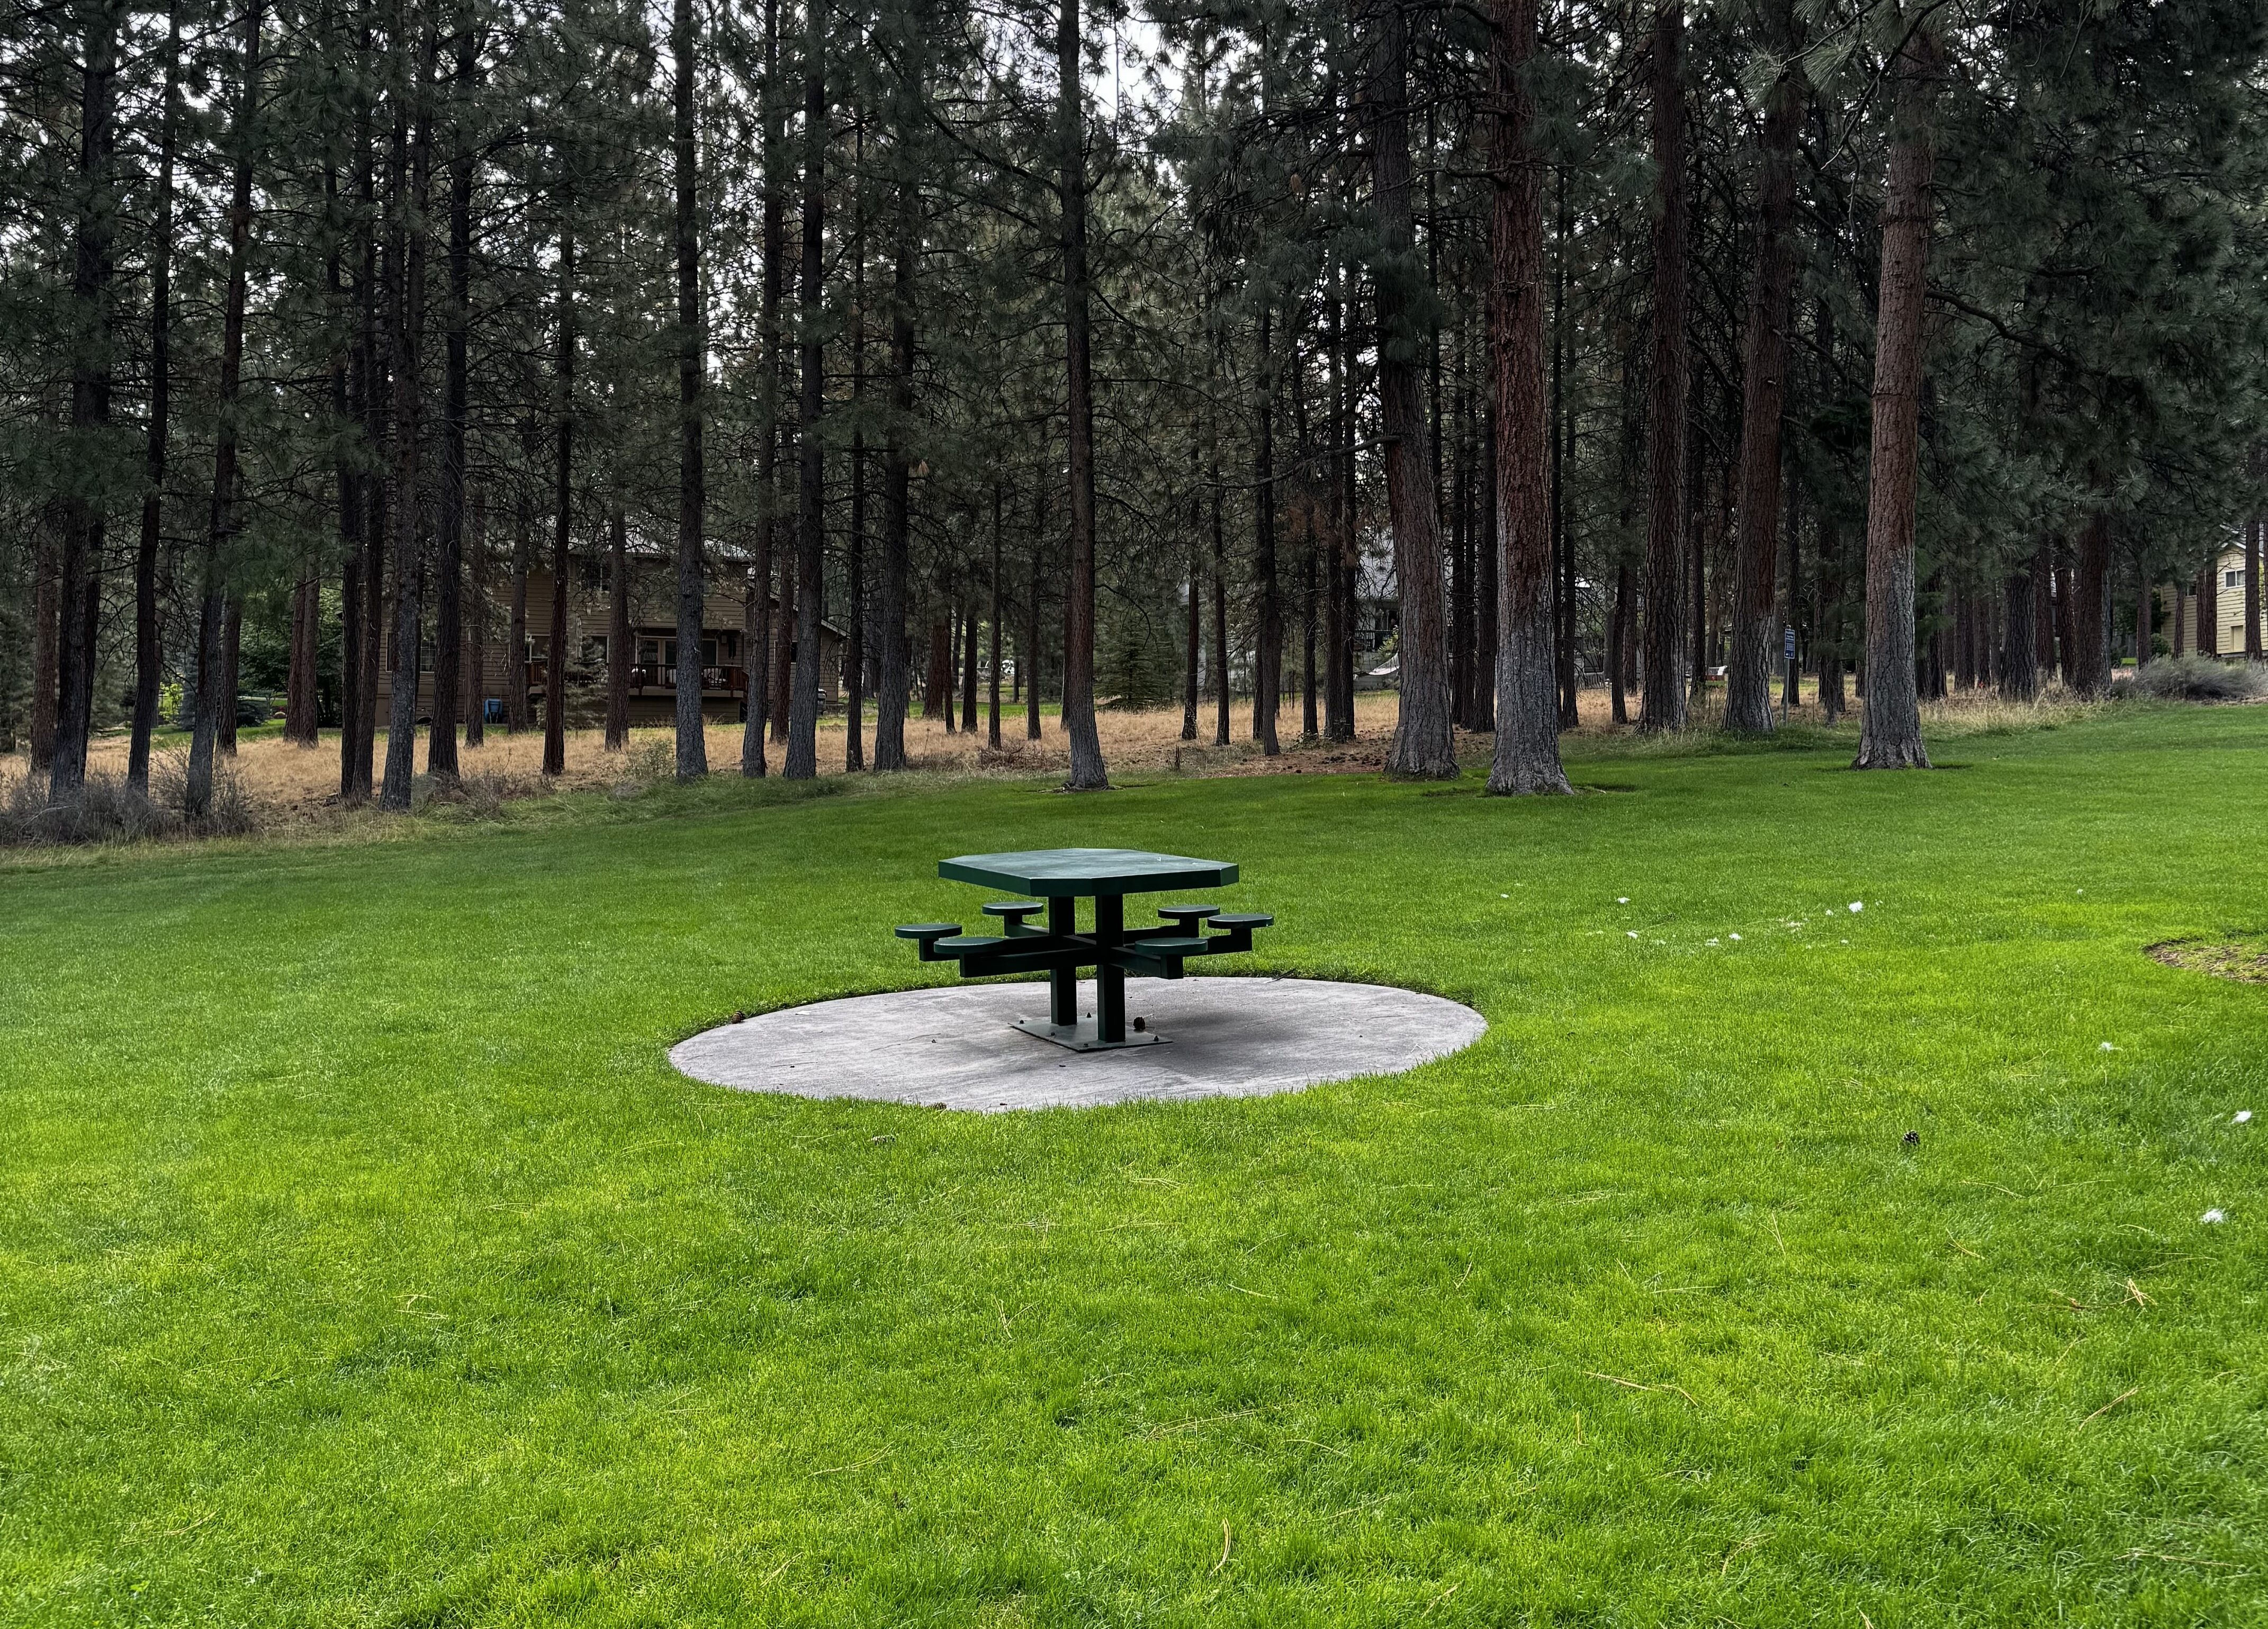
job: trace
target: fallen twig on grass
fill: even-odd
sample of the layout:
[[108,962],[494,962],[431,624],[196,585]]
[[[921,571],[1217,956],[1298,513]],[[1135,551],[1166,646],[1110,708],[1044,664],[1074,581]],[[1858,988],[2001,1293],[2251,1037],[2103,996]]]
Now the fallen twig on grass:
[[2095,1411],[2080,1422],[2081,1429],[2087,1424],[2106,1413],[2139,1392],[2139,1386],[2128,1389]]
[[808,1475],[814,1478],[847,1472],[865,1468],[890,1456],[892,1450],[886,1449],[867,1459],[853,1463],[827,1468],[812,1471]]
[[1211,1416],[1188,1419],[1152,1428],[1145,1434],[1149,1438],[1155,1439],[1213,1423],[1253,1416],[1261,1412],[1257,1407]]
[[1720,1566],[1720,1579],[1727,1574],[1731,1561],[1767,1541],[1771,1535],[1768,1529],[1757,1533],[1742,1541],[1728,1552]]
[[1666,1392],[1674,1393],[1683,1397],[1690,1404],[1698,1408],[1697,1400],[1683,1388],[1672,1383],[1647,1384],[1623,1377],[1594,1371],[1581,1371],[1588,1377],[1602,1380],[1631,1389],[1643,1392]]
[[1223,1522],[1223,1546],[1219,1558],[1210,1570],[1208,1576],[1218,1575],[1229,1560],[1233,1546],[1233,1537],[1229,1522],[1224,1518]]

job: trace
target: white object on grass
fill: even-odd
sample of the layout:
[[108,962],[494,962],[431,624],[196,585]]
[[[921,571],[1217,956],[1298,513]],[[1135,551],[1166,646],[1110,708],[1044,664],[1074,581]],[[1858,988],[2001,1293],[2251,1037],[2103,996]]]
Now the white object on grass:
[[1848,910],[1853,914],[1859,913],[1864,908],[1863,902],[1858,901],[1849,903]]
[[2226,1220],[2225,1213],[2218,1207],[2210,1209],[2204,1213],[2200,1219],[2201,1223],[2211,1225],[2220,1224]]
[[2252,1117],[2252,1111],[2249,1109],[2242,1109],[2235,1112],[2232,1117],[2232,1124],[2242,1124],[2249,1123]]
[[2111,1043],[2105,1041],[2100,1043],[2099,1050],[2105,1052],[2112,1052],[2117,1050]]

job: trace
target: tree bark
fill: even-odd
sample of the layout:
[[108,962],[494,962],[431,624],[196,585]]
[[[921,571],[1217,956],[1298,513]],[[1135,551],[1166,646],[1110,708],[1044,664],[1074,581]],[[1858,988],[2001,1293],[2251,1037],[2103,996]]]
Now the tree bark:
[[1219,460],[1219,433],[1217,422],[1212,427],[1212,460],[1210,468],[1211,494],[1211,525],[1212,563],[1211,577],[1215,706],[1214,746],[1229,745],[1233,688],[1230,670],[1225,520],[1225,491]]
[[[401,281],[389,308],[392,322],[394,517],[393,530],[394,638],[387,749],[379,799],[382,809],[407,811],[412,803],[422,624],[423,574],[420,537],[421,347],[424,321],[431,121],[428,91],[436,42],[433,22],[428,20],[409,70],[411,87],[396,115],[391,181],[393,215],[391,240]],[[411,14],[405,0],[400,15]]]
[[550,566],[551,586],[545,680],[542,774],[554,776],[564,773],[565,649],[568,635],[567,599],[571,565],[573,446],[575,424],[574,380],[576,344],[574,196],[571,176],[562,188],[556,310],[557,343],[553,539]]
[[1043,471],[1035,491],[1035,525],[1029,571],[1029,597],[1025,648],[1019,665],[1028,660],[1030,673],[1024,677],[1027,741],[1035,742],[1042,741],[1042,693],[1046,660],[1042,636],[1045,588],[1048,576],[1045,567],[1046,516],[1046,476]]
[[317,719],[316,648],[320,635],[320,582],[311,564],[293,587],[291,604],[290,656],[287,677],[284,727],[284,738],[305,748],[314,748],[318,740]]
[[1489,794],[1570,793],[1558,751],[1559,698],[1555,649],[1552,537],[1544,350],[1543,159],[1535,144],[1538,113],[1528,77],[1537,49],[1537,0],[1494,0],[1490,90],[1491,195],[1489,301],[1491,394],[1498,431],[1491,488],[1498,557],[1498,643],[1494,656],[1495,728]]
[[2029,704],[2037,699],[2040,680],[2035,621],[2036,596],[2033,578],[2034,560],[2028,555],[2004,578],[2002,592],[2004,631],[1998,694],[2005,700]]
[[1414,253],[1408,97],[1408,25],[1398,0],[1367,0],[1371,55],[1364,96],[1373,122],[1371,161],[1379,246],[1374,275],[1379,389],[1388,508],[1402,604],[1399,639],[1400,713],[1384,766],[1389,777],[1454,779],[1459,772],[1452,726],[1443,600],[1441,549],[1433,482],[1434,461],[1419,378],[1419,364],[1429,338],[1423,264]]
[[[779,0],[765,0],[765,75],[761,87],[762,203],[762,211],[761,376],[758,382],[757,458],[752,597],[744,657],[747,674],[741,760],[742,776],[755,779],[768,775],[766,734],[771,696],[772,583],[777,526],[778,402],[782,356],[781,311],[784,282],[785,175],[784,107],[777,91]],[[878,739],[878,767],[887,768],[882,746]]]
[[513,543],[510,571],[507,633],[505,717],[507,732],[514,735],[533,728],[529,703],[527,593],[533,549],[531,502],[524,491],[516,505]]
[[1683,729],[1687,706],[1685,629],[1689,360],[1686,328],[1688,211],[1685,108],[1683,92],[1683,0],[1662,0],[1656,9],[1651,48],[1652,133],[1656,209],[1653,234],[1653,360],[1646,446],[1648,512],[1645,589],[1645,657],[1640,729],[1652,733]]
[[1000,483],[996,478],[993,489],[991,568],[990,580],[990,665],[988,683],[988,745],[992,751],[998,752],[1002,746],[1000,685],[1003,660],[1002,530],[1003,527],[1003,494]]
[[490,568],[487,540],[485,490],[475,489],[469,498],[470,595],[468,603],[467,650],[468,678],[464,720],[464,743],[469,748],[485,744],[487,655],[490,642]]
[[675,690],[675,774],[680,782],[702,778],[708,773],[703,703],[706,679],[703,649],[707,582],[703,390],[705,376],[705,311],[701,284],[696,112],[697,34],[693,0],[674,0],[673,17],[674,236],[677,305],[680,453],[676,611],[678,665]]
[[[845,700],[845,770],[853,773],[865,769],[864,711],[865,703],[867,607],[865,581],[866,456],[865,438],[866,211],[865,186],[852,186],[852,227],[850,254],[852,274],[850,351],[853,430],[849,459],[850,520],[845,550],[847,614],[844,660]],[[865,171],[863,116],[858,119],[852,173],[863,180]]]
[[1095,719],[1096,531],[1086,163],[1079,0],[1059,0],[1057,33],[1057,102],[1056,112],[1060,235],[1065,314],[1066,446],[1070,512],[1062,721],[1071,750],[1066,791],[1092,791],[1110,789]]
[[[2217,551],[2209,551],[2198,577],[2197,604],[2197,650],[2198,654],[2218,658],[2220,652],[2218,596]],[[2074,636],[2073,643],[2076,649],[2078,638]]]
[[1191,450],[1192,490],[1185,615],[1184,705],[1181,740],[1196,741],[1200,703],[1204,568],[1197,541],[1201,533],[1203,512],[1202,449],[1193,444]]
[[453,121],[449,194],[448,291],[438,519],[436,578],[436,632],[432,708],[427,748],[427,770],[435,776],[453,778],[459,774],[457,732],[463,711],[463,540],[466,494],[466,456],[469,384],[470,238],[475,159],[466,112],[471,100],[478,63],[479,35],[468,26],[458,36],[454,75],[458,117]]
[[220,667],[222,706],[217,723],[217,746],[223,755],[233,759],[238,750],[238,699],[241,694],[240,665],[243,599],[233,592],[226,597],[223,619]]
[[[2262,550],[2262,519],[2257,513],[2248,517],[2244,528],[2244,653],[2249,660],[2258,662],[2263,656],[2260,619],[2259,577]],[[2137,665],[2146,660],[2147,635],[2138,622],[2138,638],[2141,645]],[[2146,581],[2137,566],[2142,603],[2146,606],[2150,591]]]
[[248,270],[247,263],[252,222],[253,168],[259,99],[261,0],[247,0],[242,18],[237,105],[229,135],[232,153],[222,342],[215,399],[215,472],[207,534],[198,645],[198,699],[184,790],[184,814],[194,824],[210,815],[221,712],[225,706],[232,726],[235,697],[224,690],[222,636],[227,547],[234,534],[238,476],[238,423]]
[[1271,307],[1263,300],[1256,322],[1256,389],[1254,448],[1255,570],[1257,606],[1252,735],[1267,758],[1279,756],[1278,726],[1279,712],[1283,630],[1276,546],[1277,518],[1274,483],[1273,414],[1275,365],[1271,340]]
[[617,498],[609,518],[608,577],[609,580],[609,615],[607,646],[608,690],[604,746],[608,752],[626,750],[629,722],[630,667],[634,658],[630,629],[630,567],[627,555],[626,515],[622,503]]
[[[117,0],[92,0],[85,11],[73,253],[70,424],[76,457],[92,464],[110,424],[113,377],[111,289],[117,202],[114,158],[118,33],[123,7]],[[63,526],[59,563],[60,642],[55,735],[50,770],[49,799],[59,802],[76,793],[85,784],[90,743],[107,503],[100,491],[70,490],[62,501]]]
[[1912,32],[1900,53],[1896,109],[1882,214],[1867,538],[1866,691],[1860,744],[1854,769],[1928,768],[1913,684],[1915,617],[1915,507],[1918,472],[1918,419],[1922,381],[1926,260],[1933,210],[1933,136],[1932,119],[1940,63],[1937,41],[1924,26]]
[[[1566,262],[1572,230],[1565,162],[1557,165],[1551,327],[1550,433],[1550,524],[1556,606],[1556,664],[1558,689],[1558,723],[1564,731],[1579,726],[1576,573],[1572,545],[1566,521],[1565,458],[1572,445],[1573,416],[1565,400],[1566,324],[1565,315]],[[1494,627],[1499,612],[1491,617],[1491,629],[1483,648],[1494,650],[1501,637]],[[1492,446],[1501,439],[1501,417],[1492,413],[1490,429]],[[1492,541],[1491,558],[1499,558],[1501,544]],[[1491,452],[1491,468],[1500,454]]]
[[2089,516],[2081,532],[2077,564],[2074,604],[2077,633],[2071,682],[2073,689],[2083,697],[2096,698],[2107,694],[2110,684],[2108,636],[2109,625],[2110,515],[2100,507]]
[[891,304],[891,369],[889,430],[885,453],[883,494],[883,549],[877,619],[880,639],[874,761],[877,770],[898,771],[909,768],[904,725],[910,700],[907,637],[909,608],[910,461],[909,441],[912,409],[916,340],[914,276],[920,233],[920,201],[910,154],[898,156],[897,210]]
[[1786,387],[1786,330],[1791,316],[1795,262],[1792,229],[1795,203],[1794,152],[1805,92],[1792,0],[1764,0],[1765,46],[1783,65],[1766,98],[1760,151],[1756,259],[1746,320],[1733,598],[1734,615],[1723,728],[1765,733],[1772,730],[1771,682],[1778,643],[1775,599],[1782,491],[1782,431]]
[[[343,593],[357,601],[355,645],[342,659],[354,663],[353,705],[342,722],[342,794],[349,802],[365,802],[373,793],[378,680],[383,637],[382,615],[387,527],[386,481],[377,469],[387,441],[379,336],[383,283],[381,276],[372,93],[366,92],[357,100],[355,138],[359,257],[356,284],[357,330],[350,367],[364,446],[353,475],[357,548]],[[371,85],[379,78],[368,24],[363,27],[358,65]]]
[[[172,310],[171,283],[180,33],[180,4],[169,4],[159,120],[158,158],[150,256],[150,405],[144,461],[145,483],[135,568],[136,619],[136,673],[127,778],[129,788],[146,794],[162,674],[162,630],[157,581],[162,545],[163,490],[166,474],[170,419]],[[336,254],[330,261],[333,286],[336,287]]]
[[821,628],[824,530],[824,449],[821,439],[825,383],[822,319],[825,191],[828,109],[826,93],[827,0],[806,0],[806,33],[804,65],[805,114],[799,326],[801,372],[799,407],[799,494],[795,645],[784,773],[790,779],[808,779],[816,775],[816,730],[820,704]]
[[970,581],[966,589],[967,597],[961,616],[961,727],[964,732],[973,733],[976,726],[979,649],[979,630],[976,604],[976,585]]

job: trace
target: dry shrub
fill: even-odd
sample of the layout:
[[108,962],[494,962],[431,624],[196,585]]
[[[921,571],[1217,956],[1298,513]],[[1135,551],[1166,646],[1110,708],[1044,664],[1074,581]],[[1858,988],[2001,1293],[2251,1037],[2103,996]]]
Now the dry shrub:
[[188,768],[184,755],[171,752],[153,759],[149,793],[129,786],[123,777],[99,770],[91,772],[80,789],[59,800],[51,800],[47,780],[26,773],[0,784],[0,846],[80,845],[151,840],[181,836],[241,836],[256,829],[258,823],[239,778],[226,766],[216,765],[211,804],[205,815],[193,822],[183,814]]
[[117,777],[93,773],[76,792],[51,801],[46,779],[27,774],[11,779],[0,793],[0,844],[11,846],[73,845],[130,841],[167,835],[180,825],[179,819]]
[[2139,669],[2132,682],[2136,692],[2160,699],[2199,702],[2234,702],[2257,699],[2268,693],[2268,675],[2252,662],[2228,662],[2204,655],[2189,653],[2153,660]]
[[244,836],[258,829],[260,824],[251,799],[233,763],[216,756],[209,807],[202,816],[191,822],[180,814],[187,807],[188,756],[186,751],[173,750],[156,754],[151,763],[152,800],[173,814],[188,834],[206,837]]

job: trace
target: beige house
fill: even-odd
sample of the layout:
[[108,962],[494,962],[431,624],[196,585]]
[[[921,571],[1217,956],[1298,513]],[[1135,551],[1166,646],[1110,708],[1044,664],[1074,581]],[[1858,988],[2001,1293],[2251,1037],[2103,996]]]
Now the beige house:
[[[630,723],[633,726],[671,723],[675,718],[677,646],[674,561],[650,555],[630,557],[628,674]],[[609,673],[610,587],[603,570],[593,563],[570,578],[567,608],[567,716],[571,727],[594,726],[603,720]],[[703,608],[703,711],[711,722],[734,723],[744,718],[748,689],[743,593],[729,573],[714,574]],[[503,721],[509,686],[515,682],[509,583],[491,581],[484,606],[467,606],[463,682],[468,707],[482,705],[491,720]],[[549,660],[554,581],[547,569],[530,571],[526,582],[525,678],[531,717],[541,719]],[[841,696],[843,633],[822,622],[820,677],[822,704],[833,704]],[[771,626],[772,672],[777,675],[794,655],[792,629],[784,628],[775,600]],[[418,707],[421,722],[431,720],[433,646],[430,631],[421,654]],[[393,651],[390,637],[382,642],[379,696],[390,683]],[[477,660],[472,649],[475,629],[485,626]]]
[[[2241,537],[2229,542],[2217,553],[2210,571],[2190,582],[2163,585],[2158,591],[2158,636],[2166,639],[2174,652],[2242,655],[2245,650],[2246,559]],[[2262,605],[2263,645],[2268,645],[2268,605]]]

